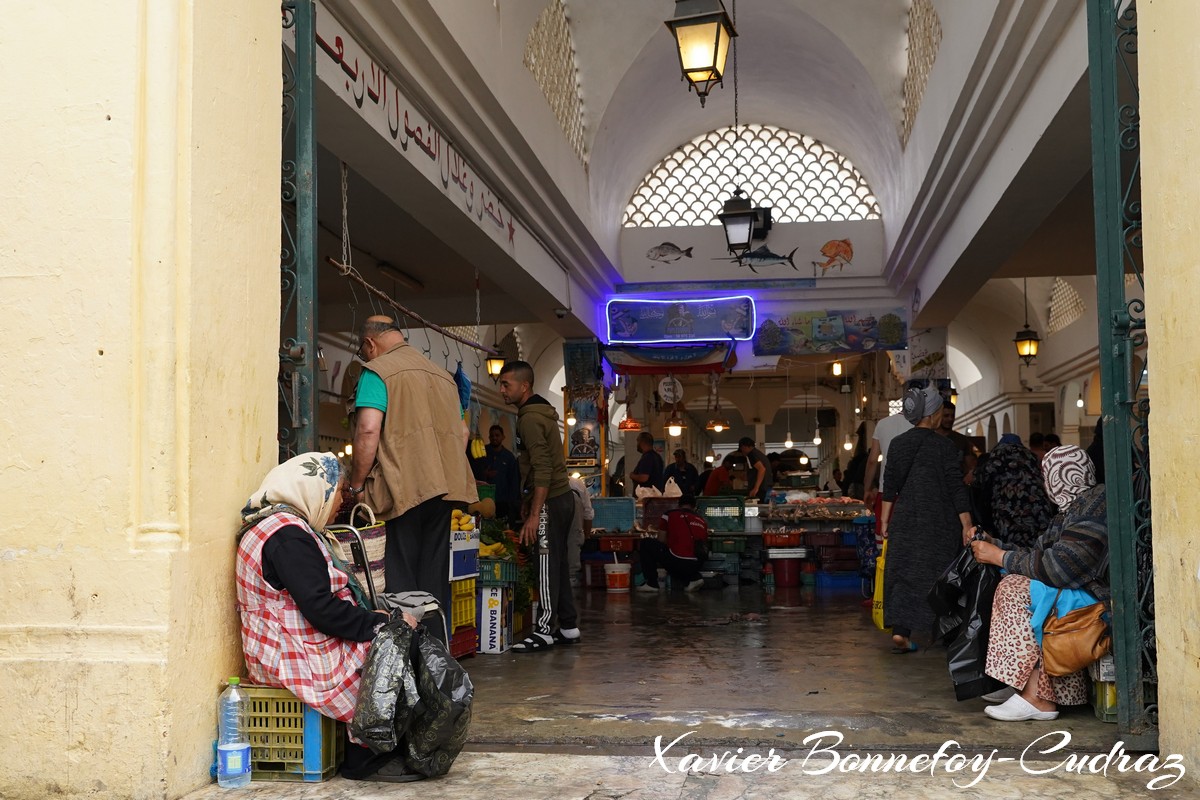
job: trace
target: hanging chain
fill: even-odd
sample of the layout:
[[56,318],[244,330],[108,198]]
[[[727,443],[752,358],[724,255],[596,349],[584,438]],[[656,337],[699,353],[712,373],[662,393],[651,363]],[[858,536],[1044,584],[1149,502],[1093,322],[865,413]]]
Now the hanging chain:
[[341,262],[352,267],[352,258],[350,250],[350,237],[348,223],[348,165],[344,162],[340,163],[341,213],[342,219]]
[[475,334],[474,338],[478,341],[481,341],[481,300],[480,279],[478,267],[476,267],[474,272],[475,284]]
[[[736,188],[740,188],[741,176],[741,168],[745,162],[744,155],[742,151],[741,132],[739,120],[739,94],[738,71],[738,55],[737,36],[731,41],[733,61],[734,109],[735,153],[739,164],[735,166],[739,184]],[[737,33],[737,0],[733,0],[732,5],[733,22],[734,32]]]

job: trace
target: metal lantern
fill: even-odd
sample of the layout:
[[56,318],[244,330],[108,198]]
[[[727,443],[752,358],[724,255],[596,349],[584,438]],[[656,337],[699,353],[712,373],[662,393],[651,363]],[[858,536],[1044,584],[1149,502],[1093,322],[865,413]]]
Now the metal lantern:
[[1018,355],[1024,362],[1028,366],[1038,353],[1040,342],[1040,338],[1036,332],[1030,329],[1027,323],[1021,331],[1017,332],[1013,340]]
[[723,83],[726,62],[732,40],[737,34],[721,0],[676,0],[675,16],[665,22],[676,42],[682,76],[689,84],[689,90],[695,88],[703,107],[712,86]]
[[506,360],[501,356],[491,356],[486,359],[486,364],[487,374],[496,382],[502,370]]
[[743,196],[744,192],[740,189],[735,189],[733,197],[724,203],[723,210],[718,216],[723,226],[729,252],[739,258],[751,250],[753,241],[758,214],[749,198]]

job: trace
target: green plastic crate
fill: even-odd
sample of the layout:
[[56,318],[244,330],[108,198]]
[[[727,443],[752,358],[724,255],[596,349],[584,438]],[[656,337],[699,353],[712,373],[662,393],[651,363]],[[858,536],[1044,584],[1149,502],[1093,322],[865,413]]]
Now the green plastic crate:
[[717,553],[740,553],[745,552],[746,542],[744,537],[709,537],[709,546],[710,552]]
[[478,565],[479,570],[476,580],[478,586],[503,586],[516,585],[518,578],[518,568],[515,561],[498,559],[478,558]]
[[250,710],[247,716],[247,732],[251,744],[252,781],[289,781],[320,782],[333,777],[343,758],[345,737],[343,724],[319,713],[301,701],[288,689],[254,686],[241,686],[250,699]]
[[696,510],[705,518],[710,531],[721,532],[741,532],[745,531],[744,498],[728,496],[730,497],[703,497],[698,499]]

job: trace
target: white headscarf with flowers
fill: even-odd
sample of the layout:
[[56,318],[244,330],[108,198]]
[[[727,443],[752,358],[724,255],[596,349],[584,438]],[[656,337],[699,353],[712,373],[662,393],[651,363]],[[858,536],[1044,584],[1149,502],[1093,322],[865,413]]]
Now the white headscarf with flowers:
[[241,512],[244,522],[250,522],[281,510],[293,510],[306,520],[316,533],[323,531],[341,503],[341,497],[337,489],[342,472],[338,459],[333,453],[308,452],[297,456],[275,467],[267,474],[258,490],[251,496]]

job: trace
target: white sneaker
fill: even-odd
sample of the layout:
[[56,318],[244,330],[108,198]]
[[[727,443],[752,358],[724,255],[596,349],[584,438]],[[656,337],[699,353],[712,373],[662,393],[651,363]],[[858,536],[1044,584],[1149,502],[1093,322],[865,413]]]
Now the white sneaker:
[[1014,694],[1002,705],[987,706],[984,711],[988,716],[998,720],[1011,721],[1037,720],[1042,721],[1055,720],[1058,716],[1059,711],[1042,711],[1031,704],[1018,694]]
[[704,580],[701,578],[688,583],[683,590],[686,592],[697,592],[704,584]]
[[981,696],[982,700],[990,704],[1002,704],[1015,694],[1015,689],[1009,685],[995,691]]
[[652,586],[646,583],[642,583],[636,587],[636,591],[648,593],[653,593],[658,594],[662,588],[658,586]]

